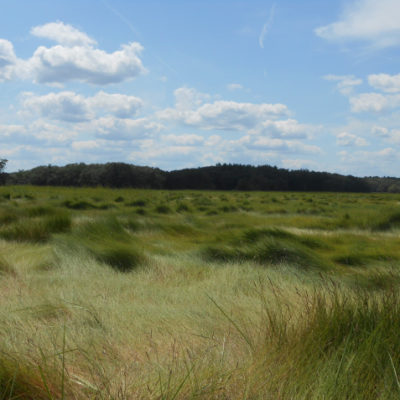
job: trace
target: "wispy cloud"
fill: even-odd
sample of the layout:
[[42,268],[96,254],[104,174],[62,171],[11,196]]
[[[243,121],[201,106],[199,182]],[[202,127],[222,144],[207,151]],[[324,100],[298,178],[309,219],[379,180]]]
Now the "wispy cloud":
[[276,3],[273,3],[270,10],[268,19],[267,20],[263,26],[261,32],[259,36],[259,44],[262,49],[264,48],[264,41],[266,37],[272,26],[274,18],[276,6]]

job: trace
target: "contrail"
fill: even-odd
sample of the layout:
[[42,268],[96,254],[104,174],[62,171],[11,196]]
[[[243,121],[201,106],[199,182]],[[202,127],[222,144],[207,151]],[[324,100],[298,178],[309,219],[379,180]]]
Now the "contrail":
[[268,20],[267,20],[263,26],[263,27],[259,36],[259,44],[262,49],[264,48],[264,41],[267,34],[272,26],[275,13],[276,5],[276,3],[273,3],[273,5],[271,7]]
[[[116,15],[135,35],[141,39],[143,39],[142,35],[141,34],[126,17],[122,14],[116,9],[109,4],[106,0],[102,0],[103,5],[106,7]],[[168,64],[162,59],[155,54],[148,50],[145,51],[149,54],[149,55],[153,57],[164,66],[176,75],[178,75],[177,71]]]

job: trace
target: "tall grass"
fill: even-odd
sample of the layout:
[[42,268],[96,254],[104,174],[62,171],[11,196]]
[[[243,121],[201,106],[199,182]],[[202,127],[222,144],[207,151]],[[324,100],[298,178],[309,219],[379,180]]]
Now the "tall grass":
[[397,216],[400,196],[288,193],[167,192],[127,190],[9,187],[0,189],[2,204],[0,214],[0,399],[233,399],[392,399],[400,397],[400,342],[398,331],[400,324],[400,253]]

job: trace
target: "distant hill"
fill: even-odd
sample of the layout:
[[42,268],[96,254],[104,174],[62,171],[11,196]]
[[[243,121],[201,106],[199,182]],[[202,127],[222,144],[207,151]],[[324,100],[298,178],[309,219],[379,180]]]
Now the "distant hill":
[[28,170],[5,174],[6,184],[24,184],[54,186],[101,186],[119,188],[185,189],[222,190],[299,191],[363,192],[391,192],[400,193],[400,179],[389,177],[368,177],[362,178],[331,173],[311,171],[303,169],[297,170],[290,170],[267,165],[257,166],[234,164],[218,164],[214,166],[177,170],[168,172],[157,168],[138,166],[122,163],[91,164],[77,163],[64,166],[41,166]]

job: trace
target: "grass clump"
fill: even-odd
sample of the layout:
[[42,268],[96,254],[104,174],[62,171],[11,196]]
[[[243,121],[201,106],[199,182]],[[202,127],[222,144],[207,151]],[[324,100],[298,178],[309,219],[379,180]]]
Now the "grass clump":
[[380,220],[376,221],[373,222],[372,227],[375,230],[379,230],[383,231],[392,229],[393,228],[399,228],[400,226],[400,211],[396,211],[394,212],[387,214],[389,215],[384,215]]
[[145,262],[145,257],[143,251],[139,249],[138,245],[124,228],[123,224],[119,222],[116,218],[111,217],[94,221],[83,226],[72,236],[74,240],[72,244],[79,247],[82,247],[92,255],[97,260],[110,266],[116,270],[122,272],[128,272],[133,270]]
[[143,199],[138,199],[136,200],[131,202],[127,204],[128,206],[139,207],[145,207],[147,205],[147,201]]
[[296,236],[288,232],[277,229],[262,229],[260,230],[250,230],[246,232],[241,239],[232,241],[230,244],[221,246],[210,245],[203,248],[202,253],[203,257],[210,261],[253,261],[262,265],[275,265],[286,264],[308,269],[327,269],[327,261],[323,259],[310,249],[299,241]]
[[185,203],[179,203],[176,209],[177,212],[179,213],[186,212],[190,212],[191,210],[189,206]]
[[57,233],[61,233],[69,231],[72,223],[71,218],[68,214],[60,213],[42,218],[30,218],[28,219],[24,218],[19,220],[15,223],[7,226],[7,227],[0,230],[0,237],[7,240],[33,242],[33,243],[44,242],[50,239],[51,235]]
[[367,291],[348,292],[340,290],[336,287],[331,287],[329,296],[317,292],[310,296],[305,293],[300,300],[304,301],[304,312],[298,317],[297,322],[292,328],[288,327],[287,320],[278,315],[274,315],[274,329],[281,335],[271,334],[266,336],[265,350],[276,347],[276,364],[269,390],[279,390],[282,398],[316,398],[342,399],[348,398],[357,399],[397,398],[399,394],[397,373],[400,369],[400,344],[397,327],[400,323],[400,300],[396,292],[386,291],[373,295]]
[[99,207],[87,201],[83,200],[74,201],[70,200],[66,200],[61,204],[67,208],[75,210],[84,210],[95,209]]
[[159,204],[161,205],[156,206],[155,211],[160,214],[168,214],[172,212],[171,208],[168,206],[163,204]]

